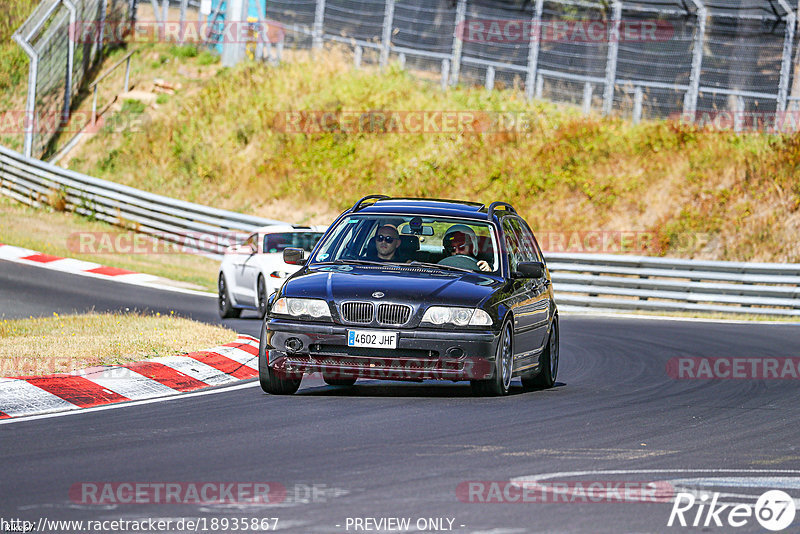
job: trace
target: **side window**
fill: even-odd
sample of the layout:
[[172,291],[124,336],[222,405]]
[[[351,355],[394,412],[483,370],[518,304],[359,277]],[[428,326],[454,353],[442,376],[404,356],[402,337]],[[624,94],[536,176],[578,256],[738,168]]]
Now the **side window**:
[[519,232],[523,242],[530,259],[525,261],[532,261],[543,262],[542,255],[532,231],[525,221],[521,219],[515,219],[514,222],[517,223]]
[[509,267],[512,272],[517,270],[517,266],[520,261],[524,261],[521,256],[522,252],[521,249],[519,236],[513,226],[510,218],[504,218],[502,224],[506,248],[508,255]]

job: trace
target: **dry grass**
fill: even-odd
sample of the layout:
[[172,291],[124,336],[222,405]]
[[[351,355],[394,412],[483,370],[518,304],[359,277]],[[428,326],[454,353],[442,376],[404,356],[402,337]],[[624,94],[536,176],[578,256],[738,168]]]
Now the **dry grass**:
[[[646,254],[701,258],[800,262],[796,236],[800,221],[800,154],[797,137],[716,133],[673,122],[651,121],[635,126],[619,118],[584,117],[575,108],[525,100],[519,92],[463,87],[443,93],[433,84],[418,79],[395,67],[381,73],[372,68],[352,69],[350,55],[335,49],[313,56],[298,52],[279,68],[245,62],[233,69],[221,69],[194,92],[177,93],[152,119],[145,131],[129,135],[96,135],[70,165],[77,170],[192,201],[294,222],[326,222],[361,196],[372,193],[411,196],[510,201],[528,218],[536,231],[584,232],[601,230],[650,232],[657,237]],[[523,113],[534,119],[529,130],[478,135],[468,134],[287,133],[280,128],[280,112],[299,110],[472,110]]]
[[[193,254],[171,253],[158,254],[134,252],[142,250],[153,250],[152,246],[130,249],[123,248],[118,252],[100,246],[100,236],[110,236],[112,243],[131,244],[131,239],[114,240],[116,236],[123,235],[127,238],[129,234],[114,226],[98,221],[91,221],[83,217],[50,209],[36,209],[28,207],[6,197],[0,195],[0,242],[62,257],[68,257],[155,275],[185,283],[186,287],[216,291],[216,281],[219,265],[219,261]],[[84,250],[99,251],[104,253],[81,253],[80,235],[96,236],[95,247],[84,247]]]
[[171,315],[111,314],[59,315],[54,312],[53,317],[6,320],[0,321],[0,376],[40,375],[71,371],[97,365],[120,364],[162,356],[171,356],[210,348],[234,341],[237,333],[222,327],[209,325]]

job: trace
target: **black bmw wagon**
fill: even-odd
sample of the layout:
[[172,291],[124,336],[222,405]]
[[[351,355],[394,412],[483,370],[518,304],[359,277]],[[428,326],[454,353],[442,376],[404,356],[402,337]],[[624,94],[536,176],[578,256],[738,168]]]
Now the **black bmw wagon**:
[[302,249],[284,249],[284,261],[302,266],[270,299],[269,311],[262,326],[258,372],[262,389],[271,395],[296,393],[304,374],[319,373],[329,385],[352,386],[358,378],[416,381],[430,379],[469,381],[476,395],[506,395],[513,377],[520,377],[524,388],[549,388],[555,383],[559,358],[558,312],[546,263],[531,229],[510,204],[498,202],[487,205],[463,201],[396,198],[373,194],[363,198],[337,218],[307,259]]

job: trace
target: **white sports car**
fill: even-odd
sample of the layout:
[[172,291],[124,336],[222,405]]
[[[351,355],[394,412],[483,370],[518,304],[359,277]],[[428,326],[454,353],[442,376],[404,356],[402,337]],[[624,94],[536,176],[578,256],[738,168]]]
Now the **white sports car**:
[[259,228],[241,244],[231,246],[226,249],[220,267],[218,282],[218,307],[221,318],[238,318],[242,310],[256,310],[261,318],[266,314],[268,296],[279,288],[287,277],[299,269],[299,266],[286,264],[283,260],[283,250],[288,247],[301,248],[310,253],[328,227],[322,226],[274,225]]

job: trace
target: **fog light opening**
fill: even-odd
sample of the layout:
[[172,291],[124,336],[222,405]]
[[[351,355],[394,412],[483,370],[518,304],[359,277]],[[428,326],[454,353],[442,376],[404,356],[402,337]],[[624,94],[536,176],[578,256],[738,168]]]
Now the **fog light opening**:
[[463,357],[464,355],[464,350],[459,347],[450,347],[446,352],[448,358],[459,359]]
[[285,347],[287,351],[292,352],[298,352],[302,349],[303,345],[302,341],[296,338],[290,338],[285,341]]

